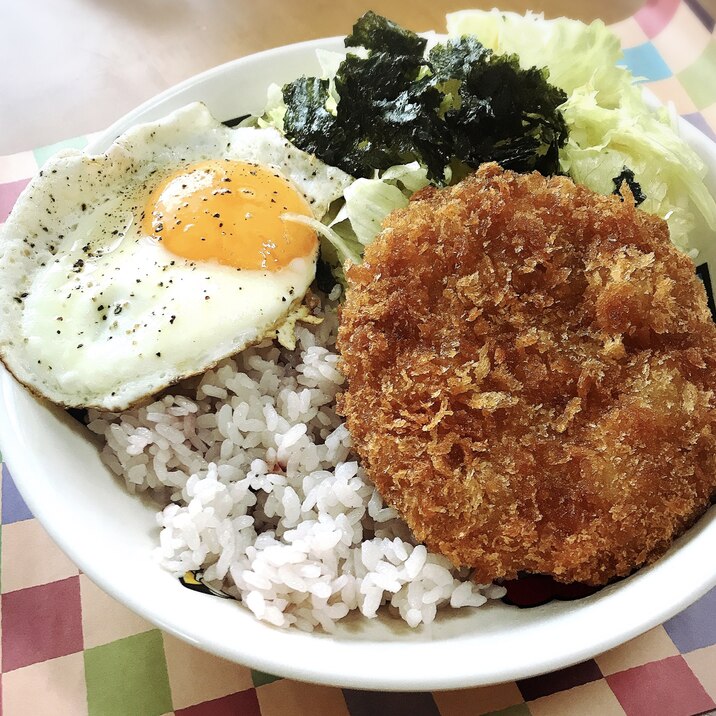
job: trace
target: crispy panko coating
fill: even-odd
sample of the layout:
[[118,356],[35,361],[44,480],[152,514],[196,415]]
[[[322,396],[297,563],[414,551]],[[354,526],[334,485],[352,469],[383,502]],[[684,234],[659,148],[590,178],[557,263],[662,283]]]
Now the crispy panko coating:
[[458,185],[441,190],[425,189],[387,219],[381,234],[366,250],[364,264],[348,269],[349,290],[342,310],[339,343],[348,386],[339,403],[363,463],[387,502],[401,511],[417,538],[458,565],[473,567],[476,582],[515,577],[521,571],[554,575],[557,580],[602,584],[657,558],[707,508],[716,491],[716,331],[691,260],[670,245],[666,223],[636,209],[625,185],[626,199],[600,196],[563,178],[515,174],[488,163]]

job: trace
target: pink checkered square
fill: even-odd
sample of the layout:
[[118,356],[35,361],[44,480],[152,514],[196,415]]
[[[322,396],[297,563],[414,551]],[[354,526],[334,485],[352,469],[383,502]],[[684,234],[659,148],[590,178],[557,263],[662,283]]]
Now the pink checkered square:
[[709,696],[682,656],[678,655],[608,676],[607,681],[617,697],[627,716],[691,716],[716,708],[716,704]]
[[7,593],[2,595],[2,663],[4,672],[83,650],[83,643],[79,579],[75,576],[60,581]]

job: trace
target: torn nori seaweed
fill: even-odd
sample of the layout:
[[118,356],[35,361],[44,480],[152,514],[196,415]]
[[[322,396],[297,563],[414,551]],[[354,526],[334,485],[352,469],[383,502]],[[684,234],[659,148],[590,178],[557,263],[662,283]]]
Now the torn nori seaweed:
[[471,37],[463,37],[436,46],[424,57],[427,40],[370,11],[357,21],[345,42],[348,47],[360,45],[369,50],[366,58],[350,53],[339,67],[334,81],[340,99],[336,116],[326,109],[329,92],[329,81],[303,77],[283,87],[283,96],[287,107],[283,124],[287,136],[298,147],[355,176],[372,176],[374,171],[417,160],[427,167],[429,179],[443,184],[445,167],[456,159],[473,168],[486,161],[498,161],[503,167],[519,171],[537,170],[546,175],[558,173],[558,150],[567,140],[567,128],[559,107],[566,99],[565,93],[548,83],[548,71],[536,69],[522,70],[515,56],[498,56]]
[[623,198],[621,192],[622,182],[626,182],[633,196],[635,205],[638,206],[645,201],[646,197],[640,185],[635,178],[634,172],[624,165],[620,174],[612,180],[614,184],[615,188],[612,194],[617,195]]

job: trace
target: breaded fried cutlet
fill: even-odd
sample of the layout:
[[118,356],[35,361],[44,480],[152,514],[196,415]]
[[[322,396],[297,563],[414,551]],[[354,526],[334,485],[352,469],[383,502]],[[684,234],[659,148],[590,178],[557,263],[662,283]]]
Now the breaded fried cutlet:
[[562,177],[519,175],[489,163],[455,186],[418,192],[407,207],[390,214],[379,237],[366,250],[364,263],[347,271],[348,286],[338,340],[348,386],[339,403],[359,455],[385,501],[399,510],[419,540],[460,566],[473,567],[476,582],[515,577],[520,571],[552,575],[559,581],[601,585],[657,558],[705,511],[716,493],[716,329],[691,260],[671,246],[666,223],[637,209],[625,184],[623,196],[601,196]]

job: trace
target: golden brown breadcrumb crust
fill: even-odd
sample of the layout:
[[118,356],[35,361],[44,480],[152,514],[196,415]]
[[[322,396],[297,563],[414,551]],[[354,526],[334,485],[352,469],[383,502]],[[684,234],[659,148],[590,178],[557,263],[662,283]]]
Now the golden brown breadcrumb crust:
[[419,191],[407,208],[394,212],[365,254],[365,263],[347,270],[349,288],[342,311],[339,344],[348,386],[339,403],[359,454],[382,495],[402,513],[418,539],[459,565],[475,567],[474,580],[483,583],[523,571],[550,574],[559,580],[602,584],[656,558],[705,510],[716,490],[716,331],[691,260],[670,245],[666,223],[635,208],[632,200],[598,195],[563,178],[516,174],[489,163],[455,187]]

